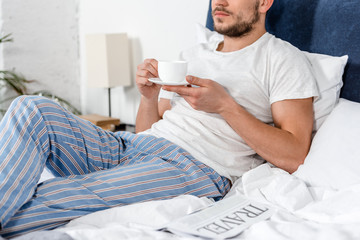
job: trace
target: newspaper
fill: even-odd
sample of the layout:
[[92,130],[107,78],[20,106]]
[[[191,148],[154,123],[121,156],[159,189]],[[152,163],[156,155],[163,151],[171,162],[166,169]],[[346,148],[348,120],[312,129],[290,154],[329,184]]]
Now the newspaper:
[[169,231],[181,235],[193,235],[207,238],[218,239],[232,238],[238,235],[249,226],[257,222],[268,219],[274,213],[274,209],[264,204],[248,199],[241,195],[238,194],[214,203],[211,207],[204,209],[171,222],[166,228]]

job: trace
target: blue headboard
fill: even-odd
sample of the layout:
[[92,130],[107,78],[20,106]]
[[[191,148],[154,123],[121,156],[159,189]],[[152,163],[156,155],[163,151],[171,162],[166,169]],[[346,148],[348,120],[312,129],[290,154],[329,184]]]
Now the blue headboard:
[[[316,53],[320,53],[335,56],[349,55],[349,59],[345,71],[343,79],[344,83],[341,94],[341,97],[354,101],[360,102],[360,0],[274,0],[274,4],[267,14],[267,31],[282,39],[287,41],[302,50]],[[211,1],[206,26],[213,31],[213,21],[211,15]]]

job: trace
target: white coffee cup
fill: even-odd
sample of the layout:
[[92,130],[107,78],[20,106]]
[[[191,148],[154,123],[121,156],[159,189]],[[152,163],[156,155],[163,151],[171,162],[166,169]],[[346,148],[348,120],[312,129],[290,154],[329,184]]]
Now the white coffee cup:
[[158,64],[158,70],[159,78],[164,82],[184,82],[187,74],[187,62],[185,61],[159,61]]

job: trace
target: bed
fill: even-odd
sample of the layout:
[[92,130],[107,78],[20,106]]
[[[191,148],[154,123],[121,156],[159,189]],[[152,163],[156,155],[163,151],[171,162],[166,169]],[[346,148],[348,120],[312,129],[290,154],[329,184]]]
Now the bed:
[[[270,218],[252,225],[235,238],[238,239],[360,239],[360,61],[360,8],[357,0],[276,0],[268,15],[267,30],[302,50],[312,64],[321,95],[314,103],[315,118],[313,143],[305,161],[293,175],[275,167],[265,164],[249,171],[236,181],[227,197],[239,194],[268,205],[276,210]],[[74,220],[64,227],[50,231],[36,232],[21,237],[18,239],[197,239],[192,236],[181,236],[158,230],[175,220],[213,204],[208,199],[191,196],[181,196],[170,200],[147,202],[97,212]],[[207,41],[220,36],[212,31],[213,25],[209,10],[209,17],[205,27],[198,26],[198,41]]]

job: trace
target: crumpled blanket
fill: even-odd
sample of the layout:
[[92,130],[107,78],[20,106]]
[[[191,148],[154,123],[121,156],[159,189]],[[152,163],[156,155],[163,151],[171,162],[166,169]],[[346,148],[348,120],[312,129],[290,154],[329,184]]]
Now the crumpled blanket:
[[[360,185],[354,185],[340,191],[330,189],[309,187],[301,180],[280,169],[264,164],[248,172],[233,185],[232,189],[226,197],[236,194],[241,194],[253,200],[267,204],[275,208],[275,213],[270,219],[253,224],[235,239],[258,240],[266,239],[287,240],[291,239],[296,240],[323,240],[335,239],[339,240],[360,239]],[[166,224],[178,218],[210,206],[214,203],[206,198],[198,198],[194,196],[187,195],[168,200],[152,201],[114,208],[90,214],[72,221],[63,227],[50,231],[54,233],[65,233],[75,240],[89,240],[94,239],[98,240],[127,239],[194,239],[194,237],[177,236],[165,231],[161,231]]]

